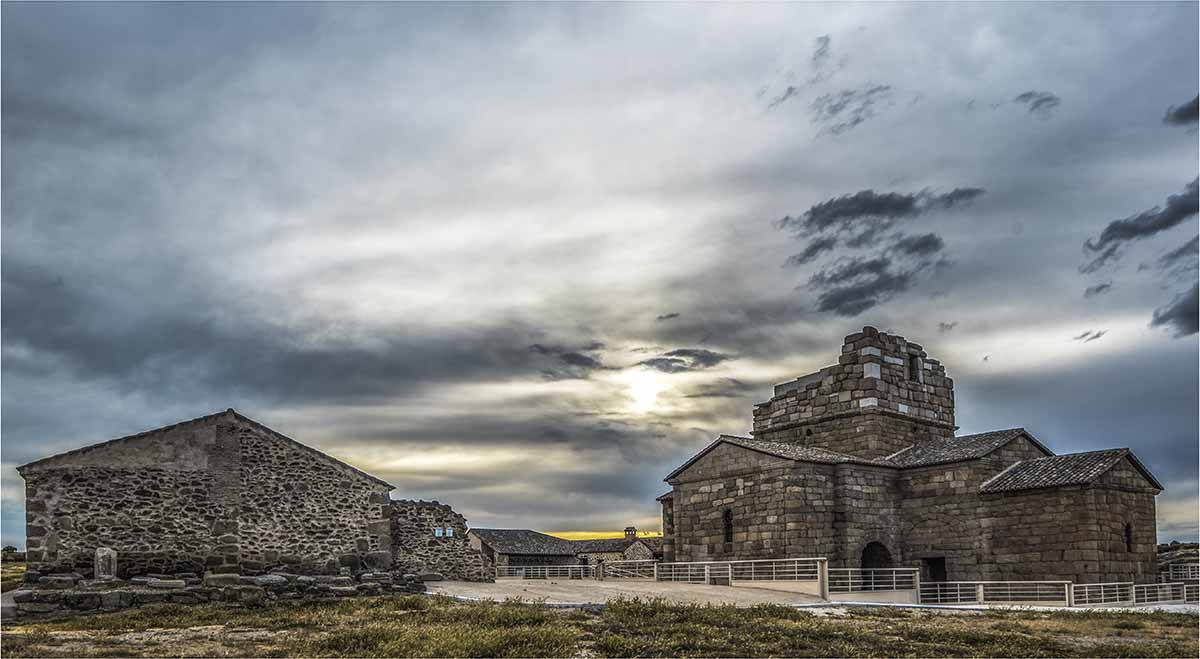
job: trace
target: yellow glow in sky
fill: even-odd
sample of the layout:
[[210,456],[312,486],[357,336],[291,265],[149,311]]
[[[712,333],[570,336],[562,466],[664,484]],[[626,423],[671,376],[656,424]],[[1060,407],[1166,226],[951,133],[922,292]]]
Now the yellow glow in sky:
[[[556,537],[569,540],[579,540],[600,539],[621,538],[625,537],[623,531],[547,531],[546,534]],[[638,531],[638,537],[661,537],[661,532],[644,532]]]

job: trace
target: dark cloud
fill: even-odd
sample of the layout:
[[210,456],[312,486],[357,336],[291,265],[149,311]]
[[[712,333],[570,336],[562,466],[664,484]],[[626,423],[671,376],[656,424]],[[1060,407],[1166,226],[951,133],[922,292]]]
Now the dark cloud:
[[950,322],[938,322],[938,329],[939,333],[947,333],[953,330],[960,324],[956,321]]
[[1169,107],[1162,121],[1167,124],[1182,125],[1196,124],[1200,115],[1200,95],[1190,101],[1182,105]]
[[595,341],[578,349],[574,349],[556,345],[533,344],[528,347],[529,352],[534,354],[553,358],[556,364],[542,369],[541,373],[544,378],[553,380],[574,379],[586,378],[592,371],[606,368],[600,360],[593,356],[585,354],[581,351],[596,351],[604,348],[604,343]]
[[831,38],[829,34],[818,36],[815,40],[815,47],[811,59],[811,68],[815,71],[819,71],[824,68],[831,56]]
[[1085,343],[1094,341],[1099,339],[1109,332],[1107,330],[1088,330],[1072,338],[1073,341],[1080,341]]
[[896,221],[914,217],[935,209],[949,209],[966,204],[982,195],[985,191],[981,188],[968,187],[955,189],[945,194],[936,194],[928,190],[913,193],[879,192],[869,189],[833,198],[813,205],[799,217],[786,216],[777,222],[778,227],[792,229],[802,236],[829,230],[846,231],[860,228],[864,221],[878,221],[885,229]]
[[1087,287],[1084,292],[1084,297],[1088,298],[1108,292],[1112,289],[1112,282],[1106,282]]
[[774,109],[799,93],[799,90],[796,86],[788,85],[784,91],[770,101],[767,107],[768,110]]
[[1157,260],[1158,268],[1166,270],[1176,268],[1195,269],[1200,258],[1200,236],[1196,236],[1181,246],[1165,254]]
[[680,317],[680,314],[676,312],[670,312],[672,313],[663,314],[656,317],[656,321],[663,321],[675,319]]
[[735,356],[704,349],[688,348],[682,348],[669,351],[657,357],[641,361],[640,365],[666,373],[679,373],[707,369],[734,358]]
[[873,258],[842,258],[812,276],[807,284],[811,287],[825,290],[817,297],[817,310],[832,312],[839,316],[853,317],[873,307],[910,288],[918,269],[896,270],[892,259],[882,256]]
[[877,104],[889,101],[892,94],[890,85],[869,85],[857,90],[846,90],[836,94],[825,94],[815,99],[810,107],[812,124],[822,125],[820,132],[839,135],[854,128],[875,116]]
[[746,396],[754,392],[757,386],[735,378],[722,378],[718,382],[701,385],[684,395],[688,398],[738,398]]
[[898,238],[889,249],[906,255],[923,257],[931,255],[942,250],[944,246],[944,242],[937,234],[930,233],[916,236],[906,236]]
[[1112,221],[1107,225],[1098,238],[1088,239],[1084,244],[1085,251],[1100,254],[1079,268],[1083,274],[1094,272],[1107,264],[1120,258],[1120,247],[1129,242],[1144,239],[1176,226],[1188,218],[1197,214],[1200,201],[1198,194],[1199,179],[1195,179],[1186,185],[1182,193],[1168,196],[1165,207],[1155,207],[1124,219]]
[[1197,334],[1200,314],[1200,304],[1198,304],[1198,285],[1193,285],[1190,291],[1180,294],[1169,304],[1154,311],[1150,325],[1154,327],[1169,327],[1176,338]]
[[1061,104],[1061,99],[1056,95],[1050,92],[1031,90],[1018,95],[1014,98],[1014,102],[1028,106],[1028,112],[1038,116],[1043,119],[1048,118],[1052,115],[1052,111]]
[[807,264],[815,260],[824,254],[833,250],[838,243],[838,239],[834,236],[828,236],[813,240],[809,243],[802,252],[793,255],[787,259],[784,266],[799,266]]

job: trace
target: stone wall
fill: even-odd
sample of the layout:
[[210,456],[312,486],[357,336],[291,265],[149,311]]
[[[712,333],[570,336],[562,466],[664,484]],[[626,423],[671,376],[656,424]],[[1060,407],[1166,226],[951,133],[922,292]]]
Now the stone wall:
[[870,542],[878,542],[887,547],[897,565],[902,558],[897,470],[849,464],[838,464],[834,470],[834,541],[837,552],[829,554],[830,567],[861,567],[862,551]]
[[46,572],[73,571],[91,575],[95,549],[108,546],[118,550],[118,574],[123,577],[151,573],[222,571],[252,574],[280,566],[297,573],[333,573],[340,567],[386,567],[390,560],[387,494],[390,486],[229,411],[57,456],[21,467],[26,484],[27,530],[30,568]]
[[921,440],[952,437],[955,429],[953,383],[939,362],[928,357],[920,345],[865,327],[862,332],[846,336],[838,364],[776,387],[775,396],[754,408],[753,435],[759,439],[796,442],[865,457],[883,457]]
[[[396,500],[391,502],[391,549],[396,571],[420,574],[437,573],[450,580],[473,581],[492,581],[494,574],[492,567],[480,552],[471,546],[466,519],[449,506],[433,501]],[[441,528],[441,536],[436,532]]]
[[241,571],[254,572],[281,564],[301,573],[334,573],[343,565],[355,571],[363,569],[388,569],[391,561],[391,533],[389,521],[388,486],[349,471],[315,452],[252,427],[236,423],[222,429],[236,434],[240,451],[240,507],[236,534],[239,542]]
[[[833,492],[834,470],[832,466],[797,463],[724,444],[715,448],[691,466],[672,483],[675,488],[672,500],[673,535],[669,539],[674,561],[775,558],[800,555],[825,556],[834,549],[834,502]],[[732,542],[725,542],[725,510],[732,514]]]

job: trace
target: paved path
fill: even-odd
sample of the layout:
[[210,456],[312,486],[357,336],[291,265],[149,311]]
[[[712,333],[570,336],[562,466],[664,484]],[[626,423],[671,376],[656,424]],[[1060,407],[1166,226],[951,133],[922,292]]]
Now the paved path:
[[459,582],[453,581],[425,583],[427,591],[472,599],[491,599],[499,601],[509,598],[519,598],[527,600],[542,600],[550,604],[572,603],[599,604],[618,597],[662,598],[672,602],[685,603],[727,603],[739,606],[750,606],[763,603],[790,604],[807,604],[821,602],[819,598],[807,594],[751,588],[645,581],[619,580],[500,580],[494,583]]

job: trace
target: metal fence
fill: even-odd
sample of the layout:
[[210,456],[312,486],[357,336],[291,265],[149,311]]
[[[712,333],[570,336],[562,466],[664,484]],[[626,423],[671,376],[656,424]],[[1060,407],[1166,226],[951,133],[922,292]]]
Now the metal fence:
[[594,566],[574,565],[549,565],[545,566],[496,566],[496,579],[577,579],[592,578],[596,576]]
[[1185,584],[1184,587],[1185,598],[1185,603],[1200,603],[1200,584]]
[[740,581],[756,582],[769,581],[819,581],[821,577],[821,567],[826,560],[822,558],[796,558],[794,559],[769,559],[734,561],[659,563],[655,576],[657,581],[696,583],[719,583],[732,585]]
[[1133,586],[1133,601],[1135,605],[1177,603],[1185,603],[1186,598],[1185,583],[1161,583],[1159,584],[1141,584]]
[[830,568],[828,571],[829,591],[837,593],[917,590],[919,582],[919,568],[862,569],[858,568]]
[[1073,605],[1078,606],[1105,605],[1127,605],[1133,602],[1134,598],[1133,591],[1134,582],[1110,582],[1095,584],[1076,584],[1072,586]]
[[1001,604],[1006,603],[1040,605],[1069,605],[1072,582],[1066,581],[958,581],[956,582],[924,582],[920,584],[920,602],[931,604]]
[[622,561],[606,562],[603,568],[604,578],[635,579],[655,579],[657,562],[653,560],[637,560],[635,561]]
[[1159,574],[1159,579],[1161,582],[1168,583],[1190,581],[1200,581],[1200,564],[1196,563],[1170,563]]
[[819,567],[821,559],[798,558],[800,559],[778,559],[733,561],[729,563],[732,574],[732,578],[736,581],[818,581],[820,572]]

